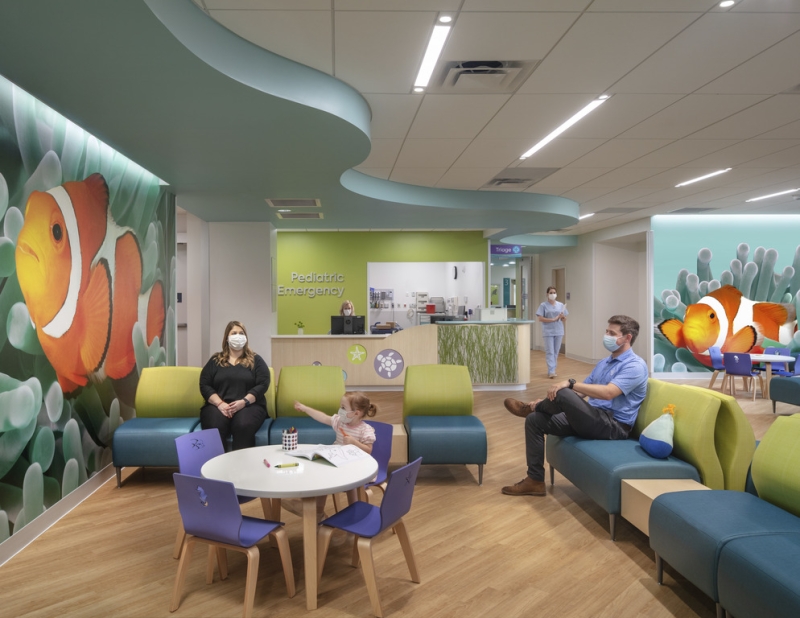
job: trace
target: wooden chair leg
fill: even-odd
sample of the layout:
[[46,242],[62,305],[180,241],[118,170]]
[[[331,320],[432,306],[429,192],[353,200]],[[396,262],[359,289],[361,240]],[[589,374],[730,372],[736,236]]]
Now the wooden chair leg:
[[351,564],[354,568],[358,567],[360,563],[360,559],[358,547],[358,543],[360,536],[354,535],[353,539],[353,543],[351,560]]
[[251,618],[253,611],[255,593],[258,576],[259,558],[259,549],[254,545],[246,550],[248,563],[247,568],[245,596],[243,618]]
[[194,548],[195,540],[191,535],[187,535],[187,538],[183,548],[173,589],[173,593],[170,608],[170,612],[176,611],[179,607],[181,600],[181,593],[185,579],[192,556]]
[[291,556],[287,535],[285,529],[281,528],[276,528],[270,535],[274,540],[278,547],[284,573],[288,595],[291,599],[296,594],[295,581]]
[[406,561],[408,565],[412,581],[419,584],[421,580],[416,562],[415,557],[405,525],[402,519],[395,524],[394,529],[400,542]]
[[360,555],[362,566],[362,570],[371,603],[373,614],[379,618],[383,616],[380,602],[380,598],[378,588],[372,553],[372,539],[361,537],[358,541],[358,550]]
[[330,543],[331,538],[334,528],[326,526],[320,526],[318,530],[318,548],[317,546],[318,554],[318,582],[320,581]]
[[216,546],[208,545],[208,551],[206,569],[206,584],[209,585],[213,583],[214,567],[214,562],[216,557],[218,561],[218,555]]
[[712,375],[709,386],[707,388],[712,389],[719,374],[719,370],[715,370]]
[[179,523],[176,539],[174,546],[173,553],[173,559],[179,559],[181,554],[182,549],[185,539],[185,533],[181,520]]

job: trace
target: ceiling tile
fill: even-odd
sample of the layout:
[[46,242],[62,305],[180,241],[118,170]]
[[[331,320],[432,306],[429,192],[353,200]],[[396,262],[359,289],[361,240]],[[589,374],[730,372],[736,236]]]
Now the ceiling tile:
[[425,95],[409,133],[410,138],[472,138],[476,136],[507,101],[511,95],[430,95]]
[[794,121],[800,119],[800,95],[777,95],[770,98],[731,116],[692,135],[692,137],[700,139],[731,138],[748,139]]
[[613,86],[615,92],[691,93],[797,30],[800,25],[800,15],[711,13],[703,16]]
[[704,12],[716,5],[717,2],[710,0],[595,0],[589,8],[589,11],[601,11],[624,12],[644,11],[663,12],[673,11],[676,12]]
[[546,191],[552,188],[562,189],[560,192],[568,191],[610,171],[612,168],[584,168],[566,167],[552,174],[533,186],[538,191]]
[[593,188],[606,188],[615,190],[623,188],[658,174],[664,171],[663,169],[621,167],[587,182],[581,186]]
[[453,165],[457,168],[474,168],[499,167],[503,169],[518,161],[519,156],[527,147],[528,141],[508,139],[488,139],[476,138]]
[[459,168],[453,167],[446,172],[439,180],[436,186],[441,188],[462,189],[469,189],[476,190],[493,178],[503,169],[502,167],[488,168]]
[[521,12],[526,11],[533,12],[542,11],[540,12],[552,11],[565,12],[582,11],[590,4],[591,0],[465,0],[461,10],[463,12],[478,11],[508,11]]
[[371,176],[376,178],[387,179],[389,178],[391,172],[391,168],[367,168],[360,166],[354,167],[354,169],[366,175]]
[[584,138],[613,138],[664,109],[681,98],[681,95],[621,94],[612,97],[586,117],[569,129],[569,137]]
[[375,168],[392,168],[394,165],[403,143],[403,139],[373,139],[370,154],[360,165],[360,167]]
[[648,195],[654,193],[653,189],[648,189],[640,187],[628,187],[609,192],[607,188],[605,194],[584,203],[588,208],[600,210],[611,207],[625,204],[636,199],[640,201]]
[[741,167],[772,168],[779,168],[800,165],[800,146],[796,146],[791,148],[786,149],[743,163]]
[[581,204],[587,202],[592,199],[595,199],[609,192],[607,189],[577,187],[563,194],[562,196],[575,201]]
[[546,55],[577,17],[578,13],[461,13],[442,53],[442,59],[463,61],[476,60],[540,60]]
[[685,168],[700,168],[705,167],[716,169],[739,166],[773,153],[788,149],[800,144],[799,140],[775,140],[757,139],[743,141],[705,156],[684,164]]
[[731,145],[736,144],[737,140],[705,140],[683,139],[667,145],[628,164],[627,167],[661,167],[665,168],[679,166],[713,152],[721,150]]
[[379,12],[337,11],[335,18],[335,76],[348,83],[363,93],[410,93],[415,78],[425,51],[435,18],[435,12]]
[[211,16],[225,27],[242,37],[272,52],[332,75],[332,19],[330,11],[288,11],[216,10],[210,12]]
[[671,140],[643,139],[614,139],[606,142],[594,150],[573,163],[574,167],[587,167],[622,166],[650,152],[668,144]]
[[[759,139],[795,139],[800,138],[800,120],[783,126],[770,132],[759,135]],[[800,105],[800,100],[797,104]]]
[[331,7],[330,0],[202,0],[202,3],[210,10],[218,9],[239,10],[296,10],[303,11],[307,10],[330,11]]
[[470,143],[470,139],[406,139],[395,164],[395,168],[417,168],[429,166],[433,168],[449,168]]
[[[530,145],[543,138],[593,100],[595,96],[578,94],[550,95],[542,94],[524,95],[518,94],[513,96],[489,123],[479,135],[482,138],[525,138],[535,140]],[[571,137],[569,130],[563,135]]]
[[768,12],[800,12],[800,4],[795,0],[742,0],[729,10],[733,11]]
[[399,168],[395,167],[391,173],[390,180],[403,183],[416,185],[433,187],[445,172],[447,168]]
[[670,138],[677,139],[694,133],[739,111],[757,103],[766,97],[763,95],[689,95],[625,132],[621,137],[632,138]]
[[372,109],[371,138],[405,138],[424,95],[414,94],[365,94],[364,97]]
[[335,10],[342,11],[457,11],[461,0],[333,0]]
[[[698,91],[700,93],[729,94],[736,93],[759,93],[774,94],[788,89],[800,84],[800,63],[796,61],[800,56],[800,32],[787,38],[716,79]],[[795,4],[800,8],[800,3]]]
[[601,94],[698,17],[693,13],[588,13],[581,16],[520,89],[520,93],[551,92],[565,93],[574,92]]
[[[557,138],[530,157],[519,163],[519,167],[564,167],[605,143],[605,139],[571,139]],[[532,140],[517,156],[535,144]]]

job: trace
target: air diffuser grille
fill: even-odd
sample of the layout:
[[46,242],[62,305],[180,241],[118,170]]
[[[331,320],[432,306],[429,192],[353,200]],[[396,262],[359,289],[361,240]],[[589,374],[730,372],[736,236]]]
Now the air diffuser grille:
[[279,219],[296,219],[323,219],[324,217],[323,213],[282,213],[278,212],[277,215]]
[[273,208],[298,208],[321,207],[320,199],[300,199],[278,198],[269,198],[265,200],[269,206]]

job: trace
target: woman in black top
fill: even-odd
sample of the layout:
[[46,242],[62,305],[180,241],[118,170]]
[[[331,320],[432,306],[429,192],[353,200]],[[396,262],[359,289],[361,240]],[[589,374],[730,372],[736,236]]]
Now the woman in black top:
[[200,391],[206,402],[200,411],[202,429],[217,428],[224,443],[232,433],[234,450],[255,446],[255,435],[267,416],[265,394],[269,386],[270,376],[269,369],[264,360],[249,348],[245,328],[239,321],[230,321],[226,327],[222,345],[222,351],[212,356],[203,369],[200,378]]

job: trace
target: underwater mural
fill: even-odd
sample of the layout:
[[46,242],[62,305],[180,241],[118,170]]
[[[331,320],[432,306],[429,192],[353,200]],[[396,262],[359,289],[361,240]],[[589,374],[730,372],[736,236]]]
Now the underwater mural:
[[159,179],[0,76],[0,361],[0,543],[111,463],[111,435],[121,423],[135,416],[134,401],[139,374],[144,367],[175,364],[175,200]]
[[[714,251],[708,246],[688,248],[684,229],[682,256],[676,260],[676,238],[670,235],[678,229],[666,223],[664,217],[654,217],[656,288],[654,303],[654,372],[679,372],[712,371],[709,348],[718,346],[722,352],[761,353],[768,347],[788,349],[792,353],[800,353],[800,333],[797,328],[797,316],[800,309],[800,246],[797,242],[800,219],[790,216],[782,218],[759,217],[757,222],[747,217],[724,222],[722,218],[700,218],[689,225],[703,230],[705,222],[713,225],[713,234],[706,227],[704,239],[694,238],[695,242],[708,242],[712,237],[717,246]],[[791,263],[780,267],[780,252],[777,248],[758,246],[752,252],[748,242],[737,242],[737,233],[760,241],[764,232],[775,242],[786,236],[780,251],[791,250]],[[729,245],[730,262],[725,263],[726,256],[718,258],[724,265],[716,278],[712,272],[712,259],[719,245]],[[667,261],[674,266],[683,265],[674,275],[674,287],[662,287],[668,274]],[[687,254],[694,250],[694,272],[689,272]]]

